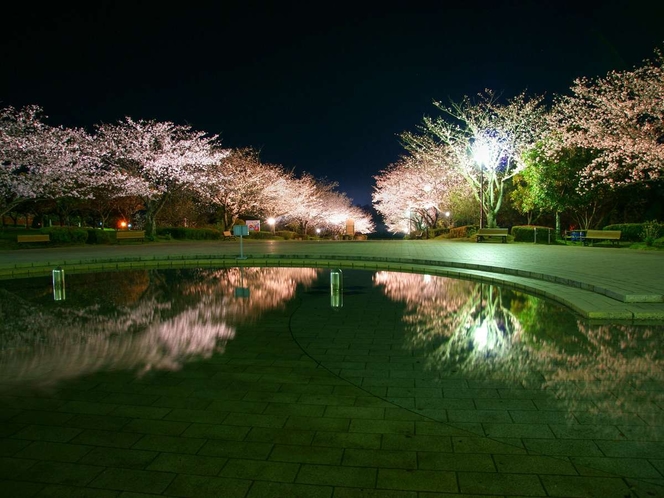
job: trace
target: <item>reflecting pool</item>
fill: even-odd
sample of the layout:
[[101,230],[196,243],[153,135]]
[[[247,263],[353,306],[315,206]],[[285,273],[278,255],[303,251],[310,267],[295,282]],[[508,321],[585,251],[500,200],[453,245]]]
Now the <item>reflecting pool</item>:
[[[13,471],[4,476],[4,486],[65,486],[183,495],[200,475],[214,476],[221,487],[235,486],[237,496],[279,496],[302,491],[301,486],[510,495],[595,496],[664,496],[664,325],[590,324],[554,302],[487,283],[420,274],[379,271],[249,267],[243,268],[146,270],[66,275],[65,293],[46,277],[0,281],[0,417],[3,454]],[[144,484],[123,476],[123,469],[150,473],[160,484]],[[82,466],[83,478],[58,468],[64,463]]]

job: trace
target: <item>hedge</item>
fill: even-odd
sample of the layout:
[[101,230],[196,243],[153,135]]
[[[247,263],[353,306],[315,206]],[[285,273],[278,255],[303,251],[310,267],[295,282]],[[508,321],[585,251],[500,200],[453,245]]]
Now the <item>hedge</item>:
[[449,238],[466,238],[470,237],[477,231],[477,227],[473,225],[463,226],[451,228],[449,232]]
[[159,227],[157,230],[157,235],[166,237],[170,236],[174,239],[181,240],[220,240],[223,236],[221,231],[209,228],[196,228],[174,227]]
[[614,224],[605,226],[602,230],[621,230],[621,241],[639,242],[643,240],[642,234],[644,229],[643,223],[625,223],[621,224]]
[[88,233],[87,229],[79,228],[57,227],[49,227],[40,229],[40,233],[50,235],[50,241],[56,243],[80,243],[82,244],[86,242],[88,237]]
[[112,232],[96,229],[87,229],[87,238],[86,242],[89,244],[111,244],[113,240],[112,236]]
[[512,227],[511,232],[515,242],[534,242],[535,238],[535,230],[537,230],[537,243],[545,244],[549,243],[549,230],[551,233],[551,242],[555,242],[555,230],[549,227],[533,225],[526,225],[524,226],[516,226]]

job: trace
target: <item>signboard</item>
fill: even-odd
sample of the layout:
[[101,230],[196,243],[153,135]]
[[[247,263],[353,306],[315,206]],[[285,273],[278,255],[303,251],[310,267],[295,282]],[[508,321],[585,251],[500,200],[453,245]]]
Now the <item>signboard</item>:
[[248,227],[245,225],[234,225],[233,228],[233,235],[238,236],[247,236],[248,234]]
[[247,220],[246,222],[246,226],[247,226],[249,231],[253,231],[258,232],[260,231],[260,220]]

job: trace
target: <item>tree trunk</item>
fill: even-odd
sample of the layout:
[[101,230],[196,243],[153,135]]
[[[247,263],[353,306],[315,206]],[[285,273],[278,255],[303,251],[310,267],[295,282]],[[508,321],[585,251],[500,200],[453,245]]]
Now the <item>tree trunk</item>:
[[168,192],[161,197],[154,200],[146,200],[144,204],[146,208],[145,229],[146,238],[153,239],[156,237],[156,217],[168,198]]

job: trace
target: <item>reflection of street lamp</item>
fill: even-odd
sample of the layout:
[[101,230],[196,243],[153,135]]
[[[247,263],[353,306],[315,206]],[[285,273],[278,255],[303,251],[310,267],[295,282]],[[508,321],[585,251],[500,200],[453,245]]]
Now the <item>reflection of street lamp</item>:
[[275,224],[276,222],[275,218],[271,217],[269,219],[268,217],[267,223],[271,226],[273,235],[275,232]]

